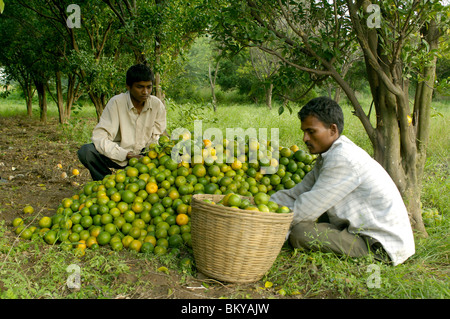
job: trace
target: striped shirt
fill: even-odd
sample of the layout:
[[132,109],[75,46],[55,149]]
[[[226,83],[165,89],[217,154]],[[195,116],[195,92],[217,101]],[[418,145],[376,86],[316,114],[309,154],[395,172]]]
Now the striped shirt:
[[319,156],[313,169],[307,174],[301,182],[291,189],[278,191],[271,196],[271,200],[291,208],[294,213],[292,226],[301,221],[316,221],[323,213],[327,212],[331,224],[338,226],[348,225],[348,231],[355,234],[359,234],[371,237],[380,243],[389,255],[394,265],[400,264],[415,253],[415,247],[413,235],[407,211],[401,196],[396,186],[383,167],[368,154],[345,136],[340,136],[333,144],[330,149]]
[[108,102],[100,118],[99,122],[93,131],[92,140],[97,150],[121,166],[127,165],[127,161],[126,157],[128,152],[139,154],[143,148],[147,147],[152,143],[156,143],[166,128],[166,110],[164,105],[156,96],[150,96],[147,100],[140,114],[139,115],[131,100],[129,91],[115,96]]

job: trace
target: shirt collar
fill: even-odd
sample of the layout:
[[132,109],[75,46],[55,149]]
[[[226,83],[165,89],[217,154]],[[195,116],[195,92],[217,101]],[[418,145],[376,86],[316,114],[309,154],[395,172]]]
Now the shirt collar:
[[[127,106],[129,111],[131,111],[134,107],[134,106],[131,100],[131,96],[129,92],[129,91],[126,92],[127,98]],[[146,102],[143,109],[142,108],[142,112],[144,112],[150,109],[152,109],[151,97],[150,95]]]
[[340,135],[333,143],[328,150],[324,152],[319,155],[320,158],[326,157],[328,153],[332,151],[338,145],[345,141],[346,137],[344,135]]

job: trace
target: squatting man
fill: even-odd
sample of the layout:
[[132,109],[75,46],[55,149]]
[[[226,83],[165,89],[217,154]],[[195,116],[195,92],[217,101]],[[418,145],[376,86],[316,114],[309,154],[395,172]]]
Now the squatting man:
[[298,113],[304,135],[303,140],[311,154],[318,154],[315,166],[301,182],[291,189],[281,190],[272,195],[270,199],[281,205],[287,206],[293,211],[294,216],[288,236],[290,242],[293,247],[328,252],[360,258],[373,252],[375,258],[398,266],[415,253],[414,238],[407,211],[401,196],[395,184],[383,167],[362,149],[342,134],[344,127],[344,116],[341,108],[335,101],[325,97],[318,97],[308,102]]

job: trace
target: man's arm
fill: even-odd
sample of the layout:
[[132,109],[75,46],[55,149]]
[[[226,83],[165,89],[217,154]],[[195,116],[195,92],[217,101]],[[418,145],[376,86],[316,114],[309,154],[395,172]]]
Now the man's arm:
[[116,108],[111,104],[116,102],[111,100],[105,108],[102,114],[99,122],[93,131],[92,140],[97,150],[102,154],[112,159],[122,161],[126,160],[128,155],[128,151],[120,147],[118,143],[114,142],[114,138],[115,138],[118,132],[119,128],[119,115],[115,112]]
[[360,184],[361,180],[357,172],[350,162],[344,159],[339,159],[333,158],[325,161],[319,172],[318,178],[311,189],[300,194],[295,200],[293,209],[294,213],[294,219],[292,225],[302,221],[314,221],[324,213],[337,204],[350,193]]
[[301,182],[294,187],[290,189],[286,189],[278,191],[272,195],[270,199],[280,205],[289,207],[292,211],[294,209],[294,205],[297,198],[303,193],[310,190],[313,186],[315,181],[315,176],[317,168],[315,166],[310,172],[306,174]]
[[166,130],[167,123],[166,114],[166,109],[160,100],[159,104],[160,103],[161,103],[160,108],[155,119],[153,132],[152,135],[152,140],[157,142],[159,138],[162,134],[163,135],[169,136]]

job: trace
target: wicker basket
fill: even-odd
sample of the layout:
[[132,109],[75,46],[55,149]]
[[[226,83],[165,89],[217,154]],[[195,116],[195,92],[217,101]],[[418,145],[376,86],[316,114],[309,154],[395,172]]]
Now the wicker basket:
[[280,251],[293,218],[293,213],[282,214],[245,210],[211,204],[202,201],[206,198],[218,203],[225,195],[215,195],[197,194],[192,197],[191,230],[193,253],[198,270],[209,277],[222,281],[236,283],[245,283],[259,281],[273,264]]

